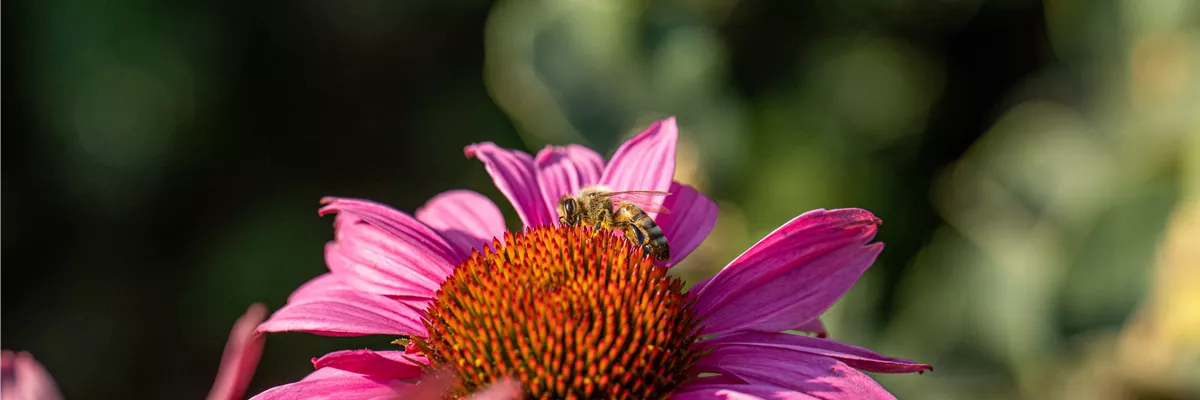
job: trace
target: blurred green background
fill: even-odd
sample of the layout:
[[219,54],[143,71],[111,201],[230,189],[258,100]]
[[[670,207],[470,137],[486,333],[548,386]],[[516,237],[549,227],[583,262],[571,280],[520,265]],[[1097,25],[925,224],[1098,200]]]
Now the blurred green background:
[[[317,200],[324,194],[371,198],[410,212],[441,190],[471,187],[506,205],[478,162],[462,157],[464,144],[487,140],[533,152],[547,144],[583,143],[605,154],[655,119],[676,114],[681,128],[677,179],[694,184],[722,205],[719,223],[707,242],[677,270],[691,281],[707,276],[784,221],[811,208],[866,207],[886,221],[878,238],[889,245],[875,266],[826,317],[834,338],[936,366],[932,374],[878,377],[902,399],[1200,399],[1200,3],[1193,0],[848,0],[839,2],[742,0],[632,0],[199,2],[49,0],[8,2],[3,16],[5,148],[3,166],[3,348],[31,351],[50,370],[68,398],[201,398],[210,386],[231,324],[254,301],[278,308],[292,288],[323,271],[322,245],[331,238],[331,219],[316,217]],[[299,378],[311,370],[309,358],[338,348],[388,348],[391,338],[334,339],[301,334],[271,335],[251,393]]]

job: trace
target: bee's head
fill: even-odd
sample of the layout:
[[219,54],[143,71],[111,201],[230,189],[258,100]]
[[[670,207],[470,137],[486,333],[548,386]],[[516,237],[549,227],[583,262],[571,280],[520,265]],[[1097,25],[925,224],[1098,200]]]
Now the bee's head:
[[578,200],[570,196],[563,196],[558,203],[558,212],[560,216],[560,222],[565,225],[569,225],[569,221],[574,219],[574,217],[578,214],[580,209]]

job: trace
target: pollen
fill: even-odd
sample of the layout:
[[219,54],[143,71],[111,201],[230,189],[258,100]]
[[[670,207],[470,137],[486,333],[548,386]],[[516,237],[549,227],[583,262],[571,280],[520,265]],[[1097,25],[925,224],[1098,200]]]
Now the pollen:
[[703,353],[699,345],[699,320],[679,279],[669,276],[665,267],[656,265],[652,256],[622,237],[584,227],[541,227],[506,235],[462,262],[441,287],[424,318],[430,337],[413,339],[417,348],[431,359],[431,367],[451,370],[458,375],[460,397],[479,389],[502,377],[519,378],[529,399],[666,398],[685,381],[695,376],[689,371]]

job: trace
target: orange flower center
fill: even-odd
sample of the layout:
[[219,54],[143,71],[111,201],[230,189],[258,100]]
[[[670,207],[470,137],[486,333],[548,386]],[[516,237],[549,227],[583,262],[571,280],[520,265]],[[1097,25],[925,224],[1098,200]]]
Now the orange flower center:
[[653,259],[621,237],[583,227],[542,227],[511,234],[461,263],[442,286],[424,318],[430,337],[414,339],[416,346],[430,358],[432,367],[455,371],[461,383],[458,394],[467,394],[505,376],[520,379],[529,398],[542,399],[626,398],[653,399],[669,397],[672,391],[693,375],[689,370],[700,357],[698,319],[679,279],[667,275],[667,268],[655,265]]

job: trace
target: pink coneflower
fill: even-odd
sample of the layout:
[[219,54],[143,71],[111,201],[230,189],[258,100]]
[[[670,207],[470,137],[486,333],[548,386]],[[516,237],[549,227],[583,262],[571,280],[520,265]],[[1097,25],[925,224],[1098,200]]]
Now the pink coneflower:
[[58,400],[62,398],[57,386],[45,368],[27,352],[15,352],[3,349],[0,353],[0,398],[7,400]]
[[[254,304],[236,322],[228,339],[215,381],[207,397],[208,400],[228,400],[241,399],[254,373],[262,351],[265,338],[254,330],[268,314],[264,305]],[[28,353],[3,350],[0,355],[0,400],[58,400],[63,399],[57,386],[45,368]]]
[[301,381],[271,389],[255,398],[272,399],[323,397],[353,399],[403,395],[435,369],[457,377],[456,395],[471,393],[507,376],[520,380],[527,398],[893,398],[861,370],[889,373],[922,372],[930,366],[884,356],[833,340],[783,333],[790,329],[821,330],[818,316],[846,292],[882,251],[882,243],[870,244],[881,221],[867,211],[855,209],[810,211],[781,226],[713,276],[684,291],[684,284],[628,240],[584,227],[558,227],[552,210],[559,196],[596,182],[617,190],[665,190],[674,193],[663,202],[672,213],[657,217],[672,246],[672,263],[687,255],[707,235],[715,218],[715,204],[689,187],[671,182],[676,134],[674,121],[668,118],[621,146],[607,166],[597,154],[579,146],[545,149],[536,157],[484,143],[467,147],[467,155],[481,158],[528,228],[521,233],[506,232],[498,208],[481,195],[466,191],[447,192],[434,198],[412,216],[369,201],[329,198],[320,214],[335,213],[335,240],[325,247],[330,272],[314,279],[289,296],[288,303],[259,328],[260,332],[299,331],[336,336],[383,334],[412,341],[404,348],[391,351],[351,350],[335,352],[312,360],[318,370]]

